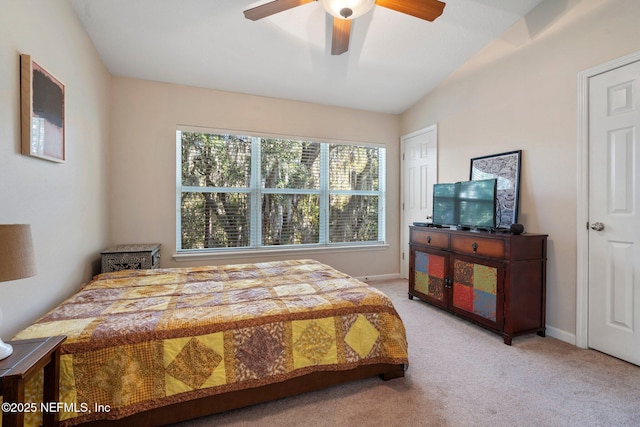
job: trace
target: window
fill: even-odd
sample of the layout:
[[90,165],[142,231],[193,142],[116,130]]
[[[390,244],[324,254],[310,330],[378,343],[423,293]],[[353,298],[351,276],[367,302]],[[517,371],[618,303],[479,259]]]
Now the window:
[[261,249],[291,245],[322,246],[384,243],[384,183],[385,151],[382,147],[352,145],[279,138],[235,135],[224,133],[209,133],[178,130],[176,140],[178,157],[177,184],[177,247],[179,251],[208,251],[229,248],[242,248]]

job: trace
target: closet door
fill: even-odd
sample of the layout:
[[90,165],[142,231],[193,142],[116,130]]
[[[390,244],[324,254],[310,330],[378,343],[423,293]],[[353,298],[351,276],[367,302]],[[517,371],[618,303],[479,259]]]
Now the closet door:
[[[401,230],[406,230],[414,222],[425,222],[433,213],[432,199],[433,186],[437,181],[437,124],[401,137],[402,146],[401,179],[401,193],[402,197],[401,204],[402,211],[401,216]],[[409,234],[402,233],[401,262],[401,277],[408,278],[409,266]]]
[[592,77],[589,83],[589,135],[588,228],[588,346],[640,366],[640,60],[629,64]]

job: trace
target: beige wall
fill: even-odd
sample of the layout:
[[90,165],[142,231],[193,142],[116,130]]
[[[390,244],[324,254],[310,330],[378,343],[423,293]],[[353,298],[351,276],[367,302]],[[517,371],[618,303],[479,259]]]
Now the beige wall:
[[[110,77],[67,0],[0,0],[0,223],[30,223],[32,228],[38,274],[34,277],[0,284],[0,307],[4,314],[0,335],[5,340],[65,298],[92,276],[92,264],[98,259],[100,249],[106,242],[106,143],[108,136],[108,94]],[[19,53],[26,53],[66,85],[66,164],[58,164],[20,155],[20,92]]]
[[[165,267],[242,262],[306,257],[325,262],[352,275],[363,276],[398,274],[399,270],[399,134],[400,116],[361,111],[253,96],[125,78],[114,78],[111,101],[110,184],[109,236],[112,244],[151,242],[162,244],[161,265]],[[239,256],[178,263],[172,259],[176,248],[176,160],[175,132],[178,125],[183,125],[313,138],[381,143],[387,146],[387,234],[388,248],[373,251],[298,253],[256,257]]]
[[[0,0],[0,223],[32,223],[39,275],[32,278],[0,284],[0,306],[5,315],[0,334],[6,338],[71,293],[95,271],[99,250],[109,244],[137,242],[158,242],[163,244],[162,266],[187,266],[204,262],[177,263],[170,258],[175,252],[175,131],[177,124],[327,139],[384,143],[387,148],[387,250],[305,254],[357,276],[393,275],[399,273],[399,135],[439,123],[439,181],[466,180],[471,157],[518,149],[523,150],[520,222],[530,231],[549,233],[549,252],[547,318],[551,333],[569,341],[575,332],[576,274],[576,75],[580,71],[640,49],[640,3],[636,0],[547,0],[400,117],[318,105],[272,99],[109,76],[66,0]],[[30,54],[66,84],[67,163],[57,164],[21,156],[19,146],[19,56],[21,52]],[[255,261],[291,257],[291,255],[256,258],[227,258],[206,263]]]
[[407,133],[434,123],[439,124],[439,181],[445,182],[468,179],[470,158],[522,148],[521,202],[519,220],[529,232],[549,233],[547,300],[547,323],[551,334],[568,341],[575,340],[576,322],[576,280],[577,102],[577,73],[615,58],[640,50],[640,0],[547,0],[456,72],[402,116],[402,134]]

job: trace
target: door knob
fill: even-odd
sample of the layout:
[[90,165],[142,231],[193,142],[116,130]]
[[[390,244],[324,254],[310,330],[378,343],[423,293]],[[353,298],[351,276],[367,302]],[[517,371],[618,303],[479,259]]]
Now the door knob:
[[593,230],[596,231],[600,231],[604,230],[605,226],[603,223],[599,222],[595,222],[589,227]]

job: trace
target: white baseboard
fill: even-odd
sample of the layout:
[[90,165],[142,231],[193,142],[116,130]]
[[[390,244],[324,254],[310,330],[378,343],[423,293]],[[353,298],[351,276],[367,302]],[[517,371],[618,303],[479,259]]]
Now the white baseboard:
[[400,279],[401,277],[399,273],[394,273],[396,274],[373,275],[369,276],[364,276],[356,277],[356,279],[366,282],[372,282],[384,280],[391,280]]
[[546,335],[563,341],[572,345],[576,345],[576,335],[563,330],[557,328],[551,327],[547,325],[546,328]]

